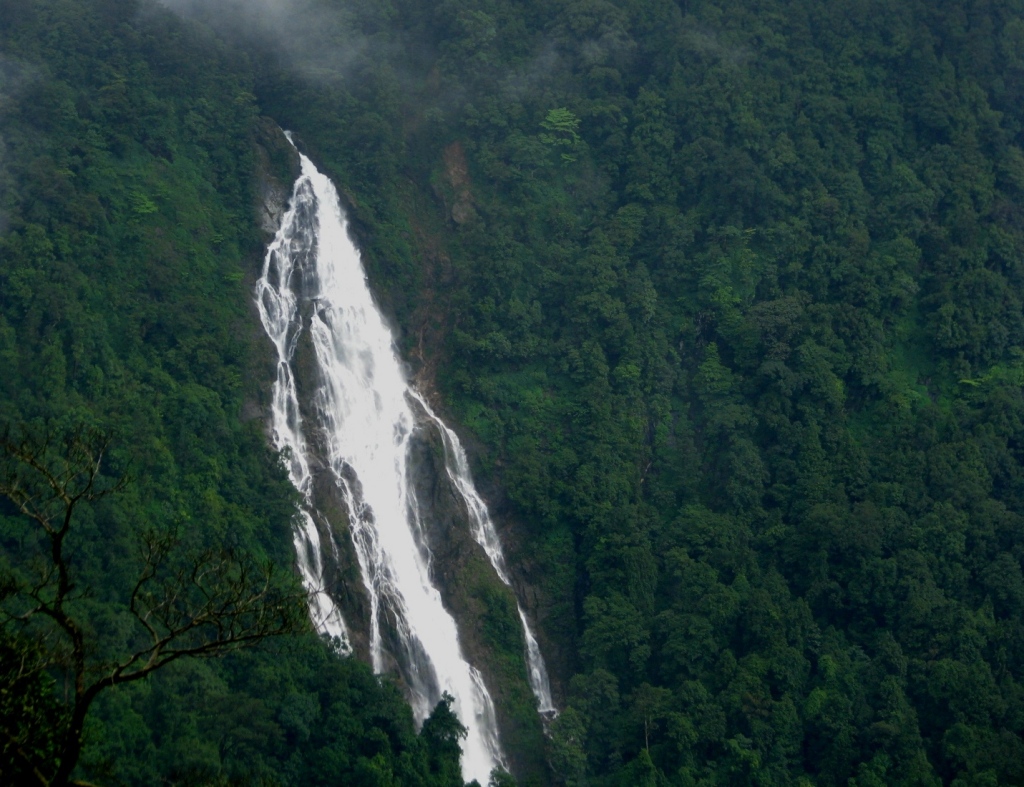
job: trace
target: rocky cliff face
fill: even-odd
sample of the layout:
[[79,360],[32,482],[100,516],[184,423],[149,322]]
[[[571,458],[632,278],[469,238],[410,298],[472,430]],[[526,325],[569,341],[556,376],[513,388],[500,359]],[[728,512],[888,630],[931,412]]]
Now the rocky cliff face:
[[483,675],[494,700],[500,728],[512,771],[520,777],[544,772],[543,739],[534,696],[530,688],[525,659],[525,642],[512,590],[500,581],[483,550],[473,537],[465,504],[447,476],[442,438],[434,426],[427,424],[420,428],[413,442],[410,463],[412,480],[426,525],[425,536],[432,553],[432,578],[439,588],[445,605],[457,620],[463,649],[468,659]]
[[[247,290],[252,292],[261,273],[264,254],[267,246],[272,241],[286,209],[292,185],[300,173],[300,164],[298,156],[279,126],[270,118],[261,118],[257,121],[253,143],[255,159],[255,179],[252,209],[263,234],[261,246],[253,251],[246,277]],[[252,373],[246,383],[248,389],[243,407],[242,420],[258,419],[269,426],[272,386],[275,378],[276,358],[275,351],[262,327],[254,299],[250,304],[250,324],[254,339],[253,346],[261,349],[255,356]]]
[[286,208],[292,185],[301,172],[298,154],[286,138],[282,129],[270,118],[260,118],[256,125],[256,136],[254,141],[256,158],[256,175],[255,208],[260,228],[266,234],[268,243],[276,233]]
[[[440,590],[445,606],[456,619],[464,655],[482,674],[495,702],[503,742],[514,773],[521,776],[544,776],[543,733],[527,675],[524,640],[512,591],[499,580],[482,548],[473,540],[466,506],[447,474],[441,434],[423,417],[413,439],[409,467],[424,529],[421,540],[431,555],[430,567],[433,581]],[[304,327],[293,363],[313,477],[312,499],[315,524],[332,551],[323,555],[325,586],[345,617],[355,655],[370,661],[370,605],[352,539],[345,500],[326,458],[327,452],[310,404],[311,394],[322,384],[308,330],[313,304],[311,300],[299,307]],[[258,168],[256,210],[267,241],[272,239],[287,208],[292,185],[299,172],[299,158],[281,130],[270,120],[260,122],[256,143]],[[274,354],[269,352],[259,400],[263,416],[269,421],[270,390],[274,376]],[[402,652],[385,618],[382,638],[387,651]],[[401,665],[394,659],[384,667],[401,681]]]

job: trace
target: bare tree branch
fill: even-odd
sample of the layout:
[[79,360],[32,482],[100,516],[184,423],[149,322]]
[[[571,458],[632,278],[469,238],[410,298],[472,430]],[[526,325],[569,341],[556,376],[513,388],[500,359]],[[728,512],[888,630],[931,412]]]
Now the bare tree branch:
[[[106,479],[101,471],[110,439],[95,430],[77,429],[58,439],[52,429],[35,438],[25,430],[15,439],[9,429],[0,435],[0,495],[10,501],[21,514],[40,527],[48,542],[49,562],[36,583],[10,582],[0,588],[0,627],[9,623],[31,624],[44,619],[52,623],[50,634],[67,653],[61,661],[73,687],[67,722],[61,730],[57,762],[34,763],[23,750],[17,750],[37,774],[40,784],[57,787],[75,784],[71,777],[81,751],[84,722],[93,700],[103,689],[142,679],[171,662],[183,658],[215,657],[275,636],[299,630],[306,625],[305,595],[296,584],[279,582],[272,567],[230,549],[212,548],[189,553],[173,534],[147,532],[142,538],[140,553],[141,568],[126,603],[143,641],[127,654],[111,662],[95,662],[82,625],[68,609],[67,603],[76,597],[65,545],[79,505],[93,503],[124,488],[126,478]],[[28,605],[9,604],[10,599],[28,600]]]

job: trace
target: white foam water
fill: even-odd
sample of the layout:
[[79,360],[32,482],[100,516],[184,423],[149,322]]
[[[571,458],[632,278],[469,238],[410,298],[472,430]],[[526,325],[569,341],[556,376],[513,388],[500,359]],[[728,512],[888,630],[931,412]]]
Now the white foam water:
[[[261,321],[279,353],[272,408],[273,443],[286,453],[290,476],[305,502],[295,533],[299,567],[311,597],[310,612],[319,629],[333,638],[342,652],[351,652],[349,635],[339,609],[323,588],[323,551],[332,545],[316,528],[313,508],[313,451],[345,501],[352,540],[369,603],[369,647],[373,668],[380,673],[394,664],[407,687],[415,717],[422,723],[446,692],[454,698],[453,709],[469,732],[463,744],[463,778],[486,784],[493,767],[505,767],[492,699],[479,672],[465,659],[456,626],[430,576],[430,552],[409,472],[410,441],[424,419],[442,434],[448,478],[466,505],[473,537],[483,547],[500,579],[511,587],[501,545],[487,508],[471,481],[465,453],[455,433],[445,425],[407,381],[391,333],[374,302],[335,187],[305,155],[300,155],[302,170],[276,236],[267,253],[256,293]],[[542,713],[554,713],[546,670],[534,635],[520,605],[531,683]],[[296,383],[296,355],[311,350],[314,372],[303,393],[308,422],[304,424]]]

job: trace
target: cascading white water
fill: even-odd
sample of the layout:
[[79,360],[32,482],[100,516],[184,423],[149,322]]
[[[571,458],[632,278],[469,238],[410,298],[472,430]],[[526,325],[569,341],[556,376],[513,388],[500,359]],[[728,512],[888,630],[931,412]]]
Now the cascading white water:
[[311,514],[312,481],[294,377],[291,366],[299,333],[299,302],[288,284],[312,251],[299,234],[285,232],[284,228],[299,223],[299,214],[306,206],[302,200],[295,199],[266,255],[262,276],[257,285],[257,303],[262,323],[277,350],[278,360],[272,402],[272,428],[275,447],[285,453],[290,479],[304,499],[299,522],[293,534],[299,568],[309,599],[311,617],[318,631],[329,636],[337,649],[344,654],[352,651],[342,615],[324,588],[321,538]]
[[[457,489],[466,505],[473,537],[484,550],[497,574],[505,585],[512,587],[500,541],[488,508],[476,490],[470,474],[467,456],[455,432],[442,422],[420,395],[412,394],[442,435],[446,458],[446,470],[453,485]],[[557,714],[551,693],[548,675],[536,638],[521,605],[517,599],[517,609],[523,628],[526,645],[527,663],[531,688],[538,701],[538,711],[550,718]]]
[[[503,582],[510,584],[499,542],[487,509],[473,486],[462,445],[406,381],[390,333],[372,299],[357,250],[348,236],[346,220],[333,185],[302,155],[302,173],[293,190],[291,205],[267,254],[257,294],[261,318],[279,353],[273,408],[274,439],[277,447],[289,449],[291,478],[309,505],[312,498],[311,454],[306,439],[312,435],[319,455],[345,500],[353,543],[369,601],[369,647],[374,669],[382,672],[393,658],[409,690],[416,718],[424,720],[445,691],[454,697],[453,708],[468,729],[462,763],[464,777],[486,783],[492,768],[504,765],[492,701],[480,675],[463,657],[455,621],[445,609],[428,571],[430,556],[418,503],[409,480],[408,456],[420,409],[443,437],[448,477],[466,504],[474,537],[483,547]],[[295,536],[300,566],[308,588],[319,590],[322,583],[322,543],[308,509]],[[303,430],[293,368],[301,339],[311,346],[316,363],[314,388],[307,398],[313,429]],[[527,644],[530,679],[542,711],[553,711],[546,673],[535,638],[520,607]],[[327,594],[315,593],[311,613],[320,627],[350,647],[341,616]]]

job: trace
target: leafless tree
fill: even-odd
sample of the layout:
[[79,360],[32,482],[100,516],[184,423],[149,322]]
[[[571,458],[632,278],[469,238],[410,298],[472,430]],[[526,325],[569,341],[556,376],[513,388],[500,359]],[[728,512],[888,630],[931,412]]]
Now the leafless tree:
[[145,531],[140,538],[140,572],[126,601],[136,630],[130,649],[118,657],[100,658],[83,620],[75,614],[74,603],[84,592],[74,585],[66,544],[78,509],[122,490],[127,482],[123,476],[111,481],[102,473],[109,443],[107,436],[89,429],[78,429],[60,436],[3,433],[0,439],[0,493],[34,526],[44,545],[35,571],[16,570],[0,580],[0,627],[21,626],[19,636],[32,638],[36,654],[13,673],[23,680],[44,669],[64,673],[69,688],[67,707],[56,739],[56,762],[31,762],[29,754],[19,753],[18,731],[8,729],[0,718],[0,735],[13,759],[24,758],[20,771],[43,787],[61,787],[77,783],[71,777],[81,753],[84,723],[91,704],[103,689],[142,679],[171,662],[184,657],[212,657],[308,626],[303,593],[294,581],[275,576],[273,566],[228,548],[212,547],[195,552],[184,549],[175,535]]

